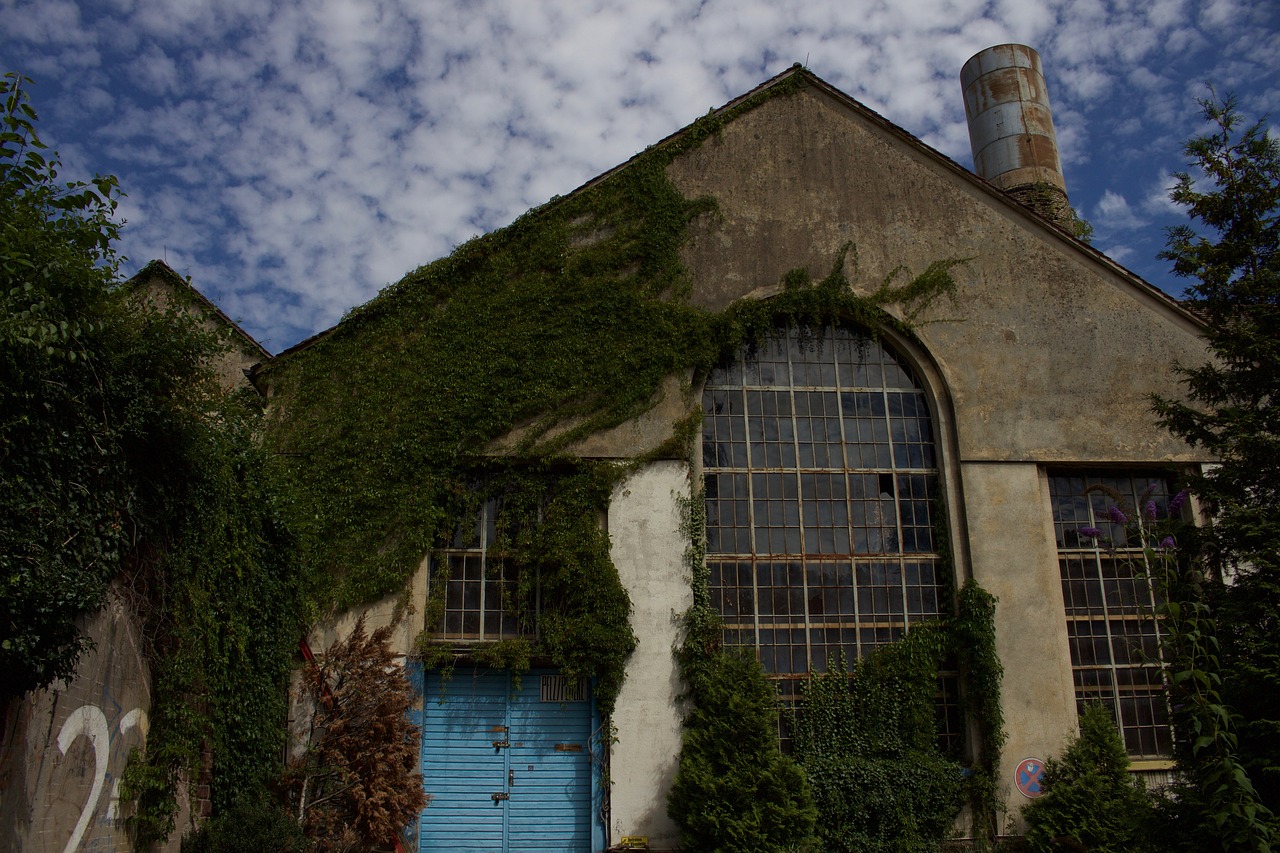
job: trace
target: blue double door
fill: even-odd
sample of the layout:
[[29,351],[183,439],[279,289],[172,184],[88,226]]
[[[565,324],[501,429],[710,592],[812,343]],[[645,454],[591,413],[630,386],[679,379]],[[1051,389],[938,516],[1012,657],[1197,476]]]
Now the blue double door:
[[425,674],[422,726],[422,773],[429,801],[420,824],[420,850],[477,853],[516,853],[520,851],[589,851],[593,849],[592,703],[585,688],[567,684],[552,670],[534,670],[515,679],[508,672],[458,667],[447,681],[434,672]]

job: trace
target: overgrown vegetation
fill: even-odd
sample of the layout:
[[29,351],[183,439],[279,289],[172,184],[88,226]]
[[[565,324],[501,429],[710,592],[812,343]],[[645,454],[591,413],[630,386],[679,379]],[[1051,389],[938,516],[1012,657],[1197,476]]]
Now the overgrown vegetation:
[[178,773],[197,769],[202,748],[213,750],[215,802],[265,784],[283,744],[284,682],[299,629],[291,541],[282,528],[253,438],[262,414],[252,397],[226,397],[210,365],[226,344],[181,298],[156,306],[119,283],[115,211],[119,193],[114,177],[60,184],[58,159],[40,141],[24,78],[10,74],[0,80],[0,297],[4,302],[0,339],[0,700],[70,677],[88,641],[80,632],[83,618],[101,608],[109,583],[142,617],[155,686],[146,756],[131,762],[121,793],[138,800],[135,828],[140,846],[172,830]]
[[[609,712],[635,639],[627,622],[628,604],[597,519],[625,468],[585,463],[573,453],[574,442],[647,411],[666,377],[699,375],[785,322],[818,329],[833,321],[906,329],[921,309],[952,290],[954,260],[942,260],[914,279],[899,269],[868,296],[855,296],[846,246],[821,282],[794,270],[779,297],[713,314],[686,303],[690,283],[677,254],[688,223],[715,210],[712,199],[684,199],[665,176],[671,158],[711,137],[733,116],[805,84],[800,75],[714,116],[576,194],[553,202],[411,274],[317,340],[277,360],[262,376],[275,396],[269,425],[251,399],[223,399],[206,365],[220,344],[181,305],[164,310],[126,304],[116,284],[115,179],[58,188],[55,161],[43,161],[30,112],[14,79],[5,90],[3,260],[7,300],[6,335],[5,444],[5,606],[14,609],[12,625],[54,627],[43,636],[5,636],[18,690],[68,674],[83,643],[74,633],[74,618],[98,607],[108,578],[123,576],[145,617],[157,688],[147,752],[132,761],[121,792],[139,803],[134,828],[141,847],[171,832],[180,771],[193,771],[206,749],[214,756],[214,806],[222,814],[256,801],[282,744],[288,651],[303,623],[401,589],[422,558],[470,521],[479,501],[500,496],[506,512],[495,565],[514,566],[518,579],[509,609],[527,615],[535,592],[542,602],[537,631],[477,656],[490,665],[522,669],[544,658],[572,677],[595,679],[600,708]],[[757,730],[772,732],[769,685],[722,654],[691,613],[690,637],[715,652],[684,668],[708,722],[733,681]],[[807,843],[810,809],[799,772],[773,745],[760,766],[780,782],[776,812],[739,836]],[[697,416],[680,423],[656,453],[683,455]],[[903,321],[882,310],[896,304]]]
[[794,718],[794,751],[812,788],[819,813],[819,834],[828,853],[923,853],[936,850],[948,836],[964,802],[965,786],[961,765],[938,752],[935,697],[938,672],[948,650],[947,636],[936,623],[916,625],[905,637],[856,661],[850,674],[841,654],[825,673],[811,678]]
[[[32,81],[9,72],[0,83],[0,351],[0,702],[70,676],[87,643],[77,620],[101,607],[109,580],[117,573],[156,495],[142,451],[151,432],[164,433],[178,426],[208,386],[182,357],[193,347],[199,353],[205,344],[190,328],[180,327],[158,339],[146,335],[147,318],[134,318],[113,290],[119,262],[113,246],[120,226],[114,217],[120,193],[114,177],[98,177],[92,184],[59,182],[60,160],[41,143],[26,89]],[[160,375],[144,363],[170,368]]]
[[1180,717],[1185,746],[1179,756],[1179,769],[1197,789],[1184,791],[1181,812],[1204,829],[1205,849],[1262,850],[1275,843],[1274,815],[1280,811],[1280,719],[1274,698],[1280,694],[1280,427],[1280,141],[1260,122],[1247,126],[1230,96],[1220,101],[1212,94],[1200,103],[1210,132],[1188,142],[1185,151],[1196,174],[1179,174],[1170,198],[1186,208],[1193,223],[1170,229],[1164,258],[1173,262],[1173,272],[1196,282],[1187,291],[1187,305],[1203,319],[1213,360],[1203,365],[1177,367],[1188,389],[1189,401],[1155,400],[1156,413],[1174,434],[1210,452],[1219,463],[1191,483],[1213,522],[1201,539],[1196,564],[1176,578],[1178,613],[1183,625],[1176,685],[1189,698]]
[[1073,236],[1085,243],[1091,243],[1094,230],[1092,224],[1079,215],[1076,209],[1070,205],[1064,190],[1046,181],[1038,181],[1031,184],[1015,188],[1010,193],[1026,206],[1045,218],[1058,223]]
[[778,746],[776,693],[757,660],[749,651],[724,651],[709,658],[688,683],[689,711],[684,720],[679,769],[668,795],[668,812],[679,828],[683,848],[698,853],[770,853],[813,849],[815,822],[818,816],[805,775],[792,759],[782,754]]
[[[799,75],[732,110],[706,117],[673,142],[650,150],[591,186],[530,212],[509,227],[462,245],[451,256],[416,270],[332,330],[264,371],[278,413],[266,438],[293,490],[289,506],[318,605],[343,607],[400,589],[423,557],[471,522],[477,500],[498,492],[508,506],[559,508],[562,533],[509,519],[504,526],[530,532],[529,538],[512,537],[502,560],[518,569],[517,593],[509,603],[512,613],[532,612],[531,592],[541,588],[544,616],[535,641],[504,645],[513,661],[541,657],[566,671],[597,677],[597,698],[607,712],[621,683],[623,662],[635,643],[626,621],[625,593],[608,558],[606,539],[587,533],[626,467],[584,466],[572,452],[574,441],[630,419],[655,405],[663,379],[705,371],[780,322],[819,326],[835,318],[876,328],[895,321],[881,310],[887,304],[902,304],[907,317],[954,287],[949,271],[960,261],[941,261],[913,280],[898,271],[869,297],[854,296],[840,255],[831,274],[815,285],[803,269],[788,276],[786,292],[764,306],[749,300],[718,316],[685,302],[691,284],[678,256],[685,228],[695,217],[714,214],[712,199],[684,199],[666,176],[666,165],[680,152],[700,144],[738,113],[803,84]],[[427,636],[426,661],[447,666],[453,652],[432,646]],[[496,485],[486,487],[479,473],[496,471]]]
[[975,844],[980,849],[986,848],[998,833],[998,800],[995,788],[1002,749],[1006,739],[1002,701],[1003,668],[995,648],[995,618],[996,598],[981,587],[973,578],[968,578],[958,592],[956,616],[950,622],[951,644],[959,666],[965,715],[978,740],[974,766],[967,784],[973,817],[972,832]]
[[692,581],[692,605],[685,615],[685,637],[676,655],[687,688],[684,698],[687,708],[682,727],[682,745],[676,778],[668,795],[668,813],[680,829],[682,844],[695,853],[728,853],[739,850],[765,853],[816,850],[815,822],[818,815],[805,776],[794,761],[781,753],[778,741],[778,711],[776,693],[753,654],[723,649],[720,617],[711,603],[705,557],[705,500],[699,492],[683,505],[683,531],[689,544],[684,558]]
[[1106,706],[1090,705],[1080,714],[1080,731],[1059,758],[1051,758],[1045,762],[1041,796],[1024,807],[1023,814],[1028,826],[1026,841],[1030,850],[1042,853],[1070,850],[1087,850],[1096,853],[1142,853],[1156,850],[1150,840],[1155,804],[1139,779],[1128,772],[1129,761],[1121,736]]
[[[1000,699],[1002,670],[994,651],[994,598],[971,580],[961,589],[957,614],[946,625],[918,624],[906,637],[855,663],[851,676],[841,655],[826,674],[812,674],[802,702],[790,719],[795,757],[802,771],[798,782],[791,774],[791,760],[777,751],[778,698],[757,662],[742,650],[723,648],[721,619],[711,603],[705,557],[705,501],[697,493],[685,505],[686,563],[692,582],[693,602],[685,617],[686,636],[677,654],[689,699],[677,780],[668,797],[668,811],[681,829],[683,843],[692,850],[712,850],[726,831],[751,840],[751,850],[932,851],[948,838],[966,797],[981,814],[994,814],[994,775],[1004,738]],[[936,726],[938,672],[950,655],[958,657],[973,688],[965,708],[983,739],[976,768],[969,770],[939,750]],[[774,791],[767,808],[743,809],[757,786]],[[989,846],[989,819],[975,821],[976,843]],[[716,776],[732,778],[733,785],[716,785]],[[816,813],[816,824],[804,815]]]
[[[550,657],[570,681],[594,680],[596,696],[603,713],[608,713],[620,688],[625,661],[637,642],[629,624],[630,602],[610,559],[608,536],[598,521],[606,509],[617,472],[613,465],[583,463],[494,465],[464,495],[470,513],[478,513],[477,503],[488,501],[498,508],[495,527],[498,539],[487,548],[487,570],[490,577],[515,577],[506,605],[520,626],[523,636],[480,645],[469,654],[477,663],[494,668],[526,672],[536,657]],[[430,630],[417,643],[426,665],[449,671],[459,655],[451,642],[432,642]],[[440,566],[436,571],[427,609],[427,625],[434,629],[443,611],[448,567]]]
[[227,809],[215,815],[182,839],[181,853],[245,853],[249,851],[269,851],[273,853],[308,853],[312,848],[295,816],[288,813],[279,802],[271,798],[246,796],[238,799]]
[[215,811],[226,810],[237,797],[259,795],[279,770],[279,756],[284,746],[287,686],[293,651],[303,630],[292,541],[276,512],[276,499],[253,434],[261,422],[260,403],[247,393],[223,400],[209,422],[166,449],[161,459],[180,485],[169,494],[168,521],[129,562],[121,577],[143,619],[155,691],[146,751],[132,759],[123,779],[122,795],[138,804],[133,823],[139,848],[168,836],[173,829],[180,773],[195,774],[203,750],[212,752],[212,798]]

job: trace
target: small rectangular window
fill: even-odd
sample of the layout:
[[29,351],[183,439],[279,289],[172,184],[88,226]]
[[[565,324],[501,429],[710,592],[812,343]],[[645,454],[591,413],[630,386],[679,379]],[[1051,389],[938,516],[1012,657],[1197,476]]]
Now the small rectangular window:
[[437,594],[440,583],[445,585],[443,614],[433,633],[433,639],[460,641],[490,641],[527,635],[533,632],[534,614],[521,611],[515,599],[518,580],[512,567],[503,561],[491,559],[491,550],[497,537],[499,504],[492,499],[482,505],[473,524],[462,525],[449,546],[432,556],[428,595]]

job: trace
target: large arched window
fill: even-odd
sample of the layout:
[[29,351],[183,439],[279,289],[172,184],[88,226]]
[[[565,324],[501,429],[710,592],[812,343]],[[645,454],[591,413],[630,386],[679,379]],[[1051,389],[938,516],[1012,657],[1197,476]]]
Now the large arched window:
[[726,644],[754,647],[784,699],[792,699],[809,671],[823,672],[840,649],[849,661],[898,638],[914,623],[938,618],[950,610],[950,583],[936,549],[934,525],[938,475],[933,426],[923,388],[906,364],[882,344],[856,332],[830,327],[817,334],[794,328],[777,331],[731,366],[713,371],[704,390],[703,453],[707,519],[707,558],[712,596],[724,619]]

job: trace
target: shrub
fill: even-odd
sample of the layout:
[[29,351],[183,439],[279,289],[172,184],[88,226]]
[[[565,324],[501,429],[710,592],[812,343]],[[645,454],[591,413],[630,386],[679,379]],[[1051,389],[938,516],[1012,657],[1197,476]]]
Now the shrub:
[[184,837],[181,844],[181,853],[244,853],[251,850],[260,853],[303,853],[311,848],[296,820],[280,805],[265,799],[242,799],[235,802],[227,812],[209,820],[196,830]]
[[698,853],[768,853],[812,849],[814,822],[817,817],[803,773],[794,761],[778,750],[776,696],[759,663],[752,657],[735,651],[712,654],[690,687],[695,703],[685,720],[678,773],[668,797],[668,813],[679,826],[684,849]]
[[1060,758],[1046,761],[1042,786],[1044,794],[1024,807],[1023,815],[1028,825],[1027,844],[1032,851],[1084,849],[1097,853],[1137,853],[1154,850],[1149,837],[1154,811],[1154,799],[1148,794],[1140,781],[1128,772],[1129,760],[1119,733],[1108,710],[1103,705],[1090,705],[1081,713],[1079,733]]

